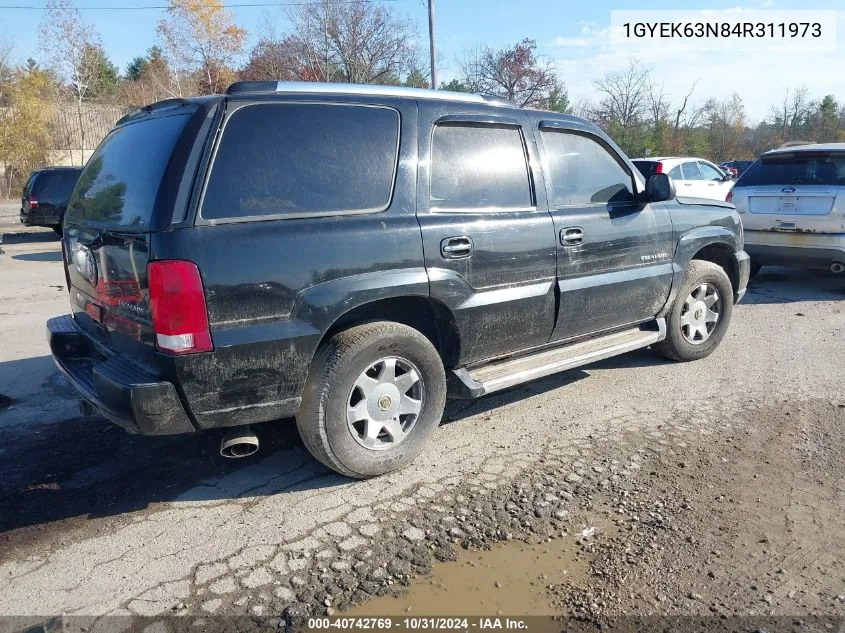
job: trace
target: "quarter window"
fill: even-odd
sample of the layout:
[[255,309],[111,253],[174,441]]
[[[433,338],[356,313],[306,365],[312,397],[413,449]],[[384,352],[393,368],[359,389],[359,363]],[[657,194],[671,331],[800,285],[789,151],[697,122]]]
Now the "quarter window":
[[553,205],[557,207],[572,205],[619,203],[627,203],[634,200],[632,176],[604,146],[589,136],[576,133],[550,130],[542,132],[543,142],[548,158],[548,169]]
[[465,123],[437,125],[433,132],[431,161],[430,209],[525,209],[533,206],[526,154],[520,130],[516,127]]
[[677,166],[670,170],[669,175],[672,179],[682,180],[683,178],[680,165]]
[[226,124],[207,185],[201,214],[204,219],[239,218],[261,216],[289,216],[385,210],[390,201],[397,161],[399,130],[399,113],[390,108],[324,104],[274,104],[247,105],[234,112]]

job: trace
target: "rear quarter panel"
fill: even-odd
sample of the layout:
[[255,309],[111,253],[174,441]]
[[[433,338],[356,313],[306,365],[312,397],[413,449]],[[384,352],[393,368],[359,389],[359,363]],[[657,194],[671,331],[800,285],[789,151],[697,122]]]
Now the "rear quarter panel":
[[237,222],[192,227],[155,234],[154,259],[177,257],[195,262],[203,276],[214,352],[180,357],[175,360],[182,390],[198,426],[204,428],[251,423],[295,415],[312,358],[323,335],[340,316],[364,303],[393,296],[428,296],[428,280],[424,268],[420,230],[415,215],[416,108],[406,103],[401,107],[401,135],[394,194],[387,211],[338,216]]

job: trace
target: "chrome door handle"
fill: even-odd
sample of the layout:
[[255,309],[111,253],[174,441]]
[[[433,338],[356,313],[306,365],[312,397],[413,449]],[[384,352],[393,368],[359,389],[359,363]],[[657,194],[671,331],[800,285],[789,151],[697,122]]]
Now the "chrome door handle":
[[472,254],[473,246],[472,239],[467,236],[458,236],[443,239],[440,244],[441,256],[446,259],[456,259],[468,257]]
[[561,244],[565,246],[582,244],[583,238],[583,229],[576,227],[569,228],[563,229],[560,232],[560,238]]

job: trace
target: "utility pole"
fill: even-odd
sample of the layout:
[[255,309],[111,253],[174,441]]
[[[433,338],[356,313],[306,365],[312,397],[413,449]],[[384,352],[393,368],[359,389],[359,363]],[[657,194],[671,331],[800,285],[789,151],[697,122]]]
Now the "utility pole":
[[430,39],[430,63],[431,89],[437,89],[436,62],[435,31],[435,0],[428,0],[429,35]]

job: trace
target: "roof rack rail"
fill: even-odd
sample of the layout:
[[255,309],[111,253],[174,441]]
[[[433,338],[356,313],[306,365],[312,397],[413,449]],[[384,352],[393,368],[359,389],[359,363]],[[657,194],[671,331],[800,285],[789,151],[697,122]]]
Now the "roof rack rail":
[[418,99],[437,99],[515,107],[514,103],[506,99],[494,96],[399,86],[341,83],[295,81],[239,81],[230,85],[225,94],[260,93],[295,93],[318,94],[336,94],[404,97]]
[[145,106],[133,109],[118,120],[114,125],[120,125],[138,116],[165,109],[185,106],[192,103],[186,99],[180,98],[172,98],[153,103]]

